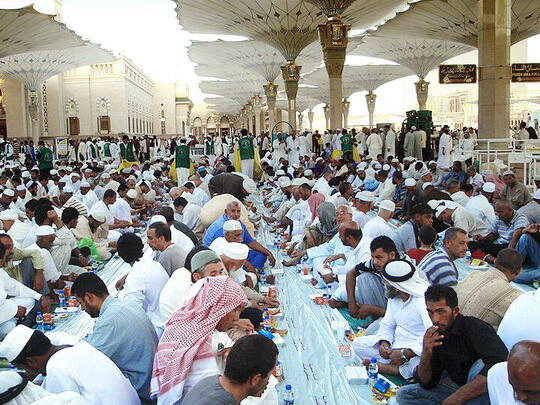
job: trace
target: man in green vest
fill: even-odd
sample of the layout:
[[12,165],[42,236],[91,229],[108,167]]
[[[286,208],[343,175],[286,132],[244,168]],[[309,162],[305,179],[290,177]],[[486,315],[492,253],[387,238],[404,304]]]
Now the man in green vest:
[[38,167],[40,171],[40,174],[45,174],[49,175],[50,170],[53,168],[53,153],[51,149],[45,146],[44,141],[38,141],[39,151],[38,162]]
[[110,145],[111,145],[109,138],[106,138],[105,142],[103,144],[103,151],[102,149],[103,156],[106,160],[110,160],[112,157]]
[[133,143],[129,141],[129,137],[127,135],[123,135],[122,138],[122,142],[120,145],[120,151],[121,159],[130,162],[136,162],[135,157]]
[[347,131],[347,129],[343,129],[342,132],[341,138],[340,138],[343,155],[343,159],[350,162],[353,161],[353,141],[352,137]]
[[205,139],[205,155],[207,155],[210,160],[211,164],[212,162],[212,165],[215,159],[215,145],[214,141],[212,137],[208,135]]
[[98,148],[91,138],[87,138],[87,161],[96,160],[99,158],[98,152]]
[[181,138],[180,142],[175,148],[175,164],[177,176],[177,182],[178,186],[185,184],[188,180],[190,172],[190,149],[185,138]]
[[240,155],[241,163],[241,172],[251,178],[253,178],[254,164],[254,149],[253,138],[248,135],[248,132],[245,128],[241,130],[241,136],[238,142],[238,147]]

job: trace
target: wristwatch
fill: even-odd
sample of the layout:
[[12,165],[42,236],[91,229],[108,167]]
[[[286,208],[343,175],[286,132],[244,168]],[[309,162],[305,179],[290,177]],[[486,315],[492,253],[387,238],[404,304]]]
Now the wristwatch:
[[401,359],[403,362],[403,363],[407,363],[410,359],[405,356],[404,351],[406,349],[403,349],[400,351]]

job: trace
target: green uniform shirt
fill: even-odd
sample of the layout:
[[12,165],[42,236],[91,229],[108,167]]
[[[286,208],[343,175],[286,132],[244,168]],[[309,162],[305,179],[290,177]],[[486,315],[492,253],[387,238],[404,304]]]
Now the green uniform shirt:
[[133,150],[133,144],[130,142],[128,142],[127,147],[123,142],[121,143],[120,144],[120,151],[122,159],[124,159],[130,162],[136,161],[135,160]]
[[239,141],[239,146],[240,156],[241,160],[245,160],[254,159],[254,155],[253,138],[249,137],[242,137]]
[[205,141],[205,154],[208,155],[214,155],[215,153],[214,142],[213,140],[211,141]]
[[186,145],[180,145],[175,147],[175,167],[178,168],[185,168],[189,169],[190,167],[190,150],[188,146]]
[[39,164],[38,166],[40,170],[49,170],[53,168],[53,154],[52,150],[46,147],[41,147],[40,152]]
[[97,154],[97,146],[92,143],[89,145],[92,158],[95,159],[98,157]]
[[349,152],[353,150],[352,148],[353,146],[352,142],[352,138],[350,134],[345,134],[341,136],[341,141],[342,151],[345,152]]
[[111,143],[107,142],[103,145],[104,152],[104,156],[107,157],[112,157],[110,150],[110,144]]

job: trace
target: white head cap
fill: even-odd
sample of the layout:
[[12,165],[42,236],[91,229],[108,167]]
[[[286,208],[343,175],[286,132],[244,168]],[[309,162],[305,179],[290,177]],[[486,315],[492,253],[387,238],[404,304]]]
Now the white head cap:
[[416,130],[416,126],[412,126],[411,129],[411,130],[415,131],[413,130]]
[[22,185],[18,185],[16,188],[17,191],[25,191],[26,189],[26,187],[25,186],[21,184]]
[[383,209],[387,211],[394,212],[395,210],[395,203],[389,200],[382,200],[379,205],[379,209]]
[[407,187],[411,187],[416,185],[416,180],[415,180],[412,178],[407,178],[405,181],[405,186]]
[[495,192],[496,188],[495,184],[491,182],[487,182],[482,186],[482,190],[487,193],[491,193]]
[[533,196],[533,199],[538,200],[540,200],[540,189],[539,189],[537,190],[536,190]]
[[149,225],[156,223],[167,223],[165,217],[161,215],[155,215],[150,218]]
[[46,236],[55,234],[55,229],[48,225],[43,225],[38,227],[35,234],[37,235],[35,236]]
[[304,176],[307,177],[313,175],[313,171],[310,169],[308,169],[304,171]]
[[133,189],[129,189],[131,190],[128,190],[126,194],[128,198],[135,199],[137,198],[137,192]]
[[3,191],[3,194],[9,197],[14,197],[15,194],[13,190],[11,189],[7,189]]
[[245,178],[243,181],[242,186],[245,191],[250,194],[255,193],[257,189],[256,184],[254,181],[248,178]]
[[303,184],[304,184],[304,180],[300,178],[294,178],[292,182],[292,186],[299,186]]
[[241,243],[231,242],[226,245],[223,251],[223,254],[231,259],[236,260],[244,260],[248,258],[249,249],[246,245]]
[[82,181],[80,185],[80,188],[89,188],[91,187],[89,183],[87,182],[89,181]]
[[357,171],[360,170],[365,170],[365,169],[367,165],[367,163],[365,162],[360,162],[357,166]]
[[223,231],[225,232],[229,232],[233,231],[242,230],[242,227],[240,221],[236,220],[228,220],[224,222],[223,227]]
[[365,191],[361,191],[357,193],[356,192],[355,198],[365,202],[370,202],[374,201],[374,196],[373,192]]
[[10,362],[17,358],[17,356],[21,353],[32,336],[35,330],[23,325],[17,325],[14,329],[9,332],[4,339],[0,344],[0,356],[4,357]]
[[89,215],[91,216],[97,221],[103,223],[106,221],[106,215],[103,209],[98,209],[94,211]]
[[422,184],[422,189],[424,190],[428,187],[434,185],[430,182],[424,182],[426,183]]

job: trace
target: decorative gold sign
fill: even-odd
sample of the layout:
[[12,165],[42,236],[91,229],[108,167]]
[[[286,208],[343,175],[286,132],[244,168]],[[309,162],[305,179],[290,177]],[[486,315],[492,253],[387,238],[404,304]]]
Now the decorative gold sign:
[[519,64],[512,64],[512,82],[540,82],[540,63],[521,63]]
[[439,84],[468,84],[477,82],[477,66],[473,64],[466,65],[439,65]]

